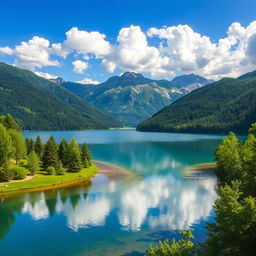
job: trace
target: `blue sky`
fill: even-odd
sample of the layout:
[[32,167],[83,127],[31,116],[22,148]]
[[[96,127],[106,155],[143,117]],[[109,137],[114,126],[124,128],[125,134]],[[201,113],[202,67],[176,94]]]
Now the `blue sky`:
[[[148,1],[118,1],[54,0],[22,1],[14,0],[1,2],[0,31],[0,60],[38,72],[61,76],[68,80],[77,81],[89,78],[95,81],[103,81],[110,76],[117,75],[126,70],[144,73],[148,76],[159,78],[170,78],[180,73],[195,73],[216,79],[225,76],[235,76],[256,68],[254,51],[256,42],[256,24],[252,23],[256,20],[256,1],[252,0],[221,0],[210,1],[206,0]],[[51,44],[59,44],[58,52]],[[228,28],[236,22],[230,29],[231,32],[227,35]],[[71,30],[68,41],[66,33]],[[219,42],[221,38],[225,38],[225,42]],[[22,46],[22,41],[30,46]],[[98,34],[90,34],[93,30]]]

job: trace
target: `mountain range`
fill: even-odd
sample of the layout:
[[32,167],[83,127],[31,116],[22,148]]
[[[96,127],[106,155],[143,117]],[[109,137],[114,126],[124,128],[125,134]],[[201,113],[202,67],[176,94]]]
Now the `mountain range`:
[[10,113],[24,130],[63,130],[68,129],[72,130],[89,129],[106,129],[112,127],[118,127],[122,125],[90,104],[56,83],[35,75],[33,72],[0,62],[0,115]]
[[126,72],[119,76],[114,76],[110,78],[105,82],[97,85],[87,84],[87,85],[69,82],[62,82],[61,85],[73,93],[92,104],[107,114],[119,121],[124,125],[131,126],[135,126],[140,122],[146,119],[164,107],[178,99],[184,95],[195,89],[203,86],[212,82],[213,81],[193,74],[189,75],[183,75],[175,78],[171,81],[165,80],[153,80],[145,77],[141,74],[132,72]]
[[224,78],[220,80],[193,91],[180,99],[164,108],[150,118],[140,123],[137,127],[137,131],[171,132],[213,133],[220,133],[224,134],[232,131],[241,134],[246,134],[250,125],[256,121],[256,71],[254,71],[241,76],[236,79],[230,78]]

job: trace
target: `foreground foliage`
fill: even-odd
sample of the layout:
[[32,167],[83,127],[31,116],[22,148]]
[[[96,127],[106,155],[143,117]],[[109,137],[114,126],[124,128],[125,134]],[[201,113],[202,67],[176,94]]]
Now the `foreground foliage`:
[[172,239],[171,244],[168,239],[162,242],[160,241],[158,246],[156,247],[152,247],[154,246],[150,245],[148,251],[146,252],[146,256],[193,256],[195,252],[195,246],[191,240],[190,239],[194,238],[194,237],[191,230],[186,230],[188,231],[183,230],[185,231],[181,231],[181,233],[183,237],[184,238],[177,241],[175,240],[177,239]]

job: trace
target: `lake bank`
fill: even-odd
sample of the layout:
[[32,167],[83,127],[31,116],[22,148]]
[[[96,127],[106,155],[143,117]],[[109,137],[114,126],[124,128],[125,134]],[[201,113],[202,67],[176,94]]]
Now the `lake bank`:
[[207,175],[213,175],[214,173],[214,168],[216,167],[216,163],[212,162],[210,163],[205,163],[193,165],[186,168],[185,167],[184,173],[185,171],[185,177],[188,178],[199,177]]
[[7,182],[0,183],[0,195],[2,194],[22,192],[36,191],[56,189],[73,185],[78,184],[82,182],[88,182],[98,174],[103,174],[112,179],[120,179],[126,176],[132,176],[132,173],[125,169],[119,166],[102,161],[94,161],[94,163],[91,167],[84,169],[77,173],[67,173],[63,176],[59,176],[55,175],[53,176],[38,174],[34,176],[28,176],[23,180],[14,180]]

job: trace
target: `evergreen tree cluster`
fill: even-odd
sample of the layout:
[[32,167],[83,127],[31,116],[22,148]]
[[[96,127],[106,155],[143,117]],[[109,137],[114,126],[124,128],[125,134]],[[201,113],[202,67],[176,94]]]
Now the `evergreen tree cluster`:
[[[63,139],[58,147],[52,135],[44,146],[40,137],[41,136],[37,136],[36,140],[26,138],[24,141],[20,128],[10,114],[4,116],[0,116],[0,181],[8,181],[16,177],[23,177],[24,169],[10,166],[10,162],[14,160],[17,166],[21,165],[26,168],[33,176],[41,167],[48,174],[64,175],[66,171],[71,172],[78,172],[83,168],[88,168],[92,163],[91,155],[87,144],[85,142],[80,148],[77,142],[73,138],[69,144]],[[15,175],[13,174],[17,172],[22,172]],[[25,158],[26,160],[24,165],[23,163]]]
[[83,168],[88,168],[92,163],[91,155],[87,143],[82,144],[81,149],[75,139],[71,139],[70,145],[64,138],[61,142],[59,146],[55,143],[55,139],[51,136],[44,147],[44,152],[42,156],[42,166],[46,171],[49,167],[53,167],[57,175],[58,174],[63,174],[64,167],[68,172],[79,172]]

